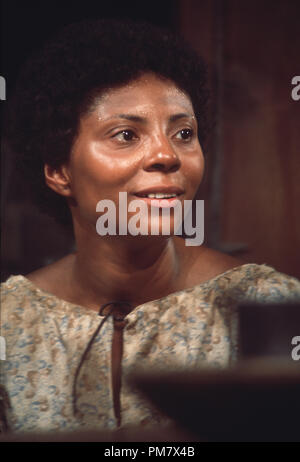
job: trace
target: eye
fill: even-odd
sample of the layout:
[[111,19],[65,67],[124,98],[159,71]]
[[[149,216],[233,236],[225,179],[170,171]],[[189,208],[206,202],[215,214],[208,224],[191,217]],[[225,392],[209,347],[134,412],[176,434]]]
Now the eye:
[[137,137],[133,131],[131,130],[122,130],[114,135],[112,138],[114,138],[121,142],[125,142],[132,141],[137,139]]
[[192,129],[188,128],[185,128],[176,133],[175,138],[180,139],[186,141],[188,141],[193,138],[194,132]]

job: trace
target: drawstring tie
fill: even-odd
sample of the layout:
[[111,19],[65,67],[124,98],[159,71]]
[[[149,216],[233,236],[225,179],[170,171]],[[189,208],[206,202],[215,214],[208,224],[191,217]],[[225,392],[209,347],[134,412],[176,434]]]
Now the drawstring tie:
[[98,316],[103,316],[104,310],[106,307],[112,305],[108,312],[102,320],[93,334],[86,347],[83,353],[79,363],[76,369],[73,384],[72,397],[73,397],[72,401],[73,405],[73,413],[75,416],[78,412],[77,403],[77,392],[76,390],[77,386],[77,382],[80,371],[84,361],[102,327],[109,317],[112,315],[115,321],[122,321],[124,318],[124,316],[120,316],[116,313],[115,315],[113,312],[115,309],[115,305],[127,305],[130,309],[128,312],[133,308],[129,302],[125,301],[112,301],[102,305],[99,310]]

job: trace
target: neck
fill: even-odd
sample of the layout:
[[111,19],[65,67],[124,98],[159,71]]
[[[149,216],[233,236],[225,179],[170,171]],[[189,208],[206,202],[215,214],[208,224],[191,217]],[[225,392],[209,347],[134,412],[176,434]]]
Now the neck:
[[135,237],[129,236],[108,236],[102,237],[96,236],[92,238],[80,230],[75,230],[77,249],[73,261],[72,278],[76,295],[83,305],[98,309],[100,304],[113,300],[127,300],[134,306],[162,297],[176,290],[179,275],[181,271],[182,260],[180,256],[181,238],[176,238],[153,236],[141,236]]

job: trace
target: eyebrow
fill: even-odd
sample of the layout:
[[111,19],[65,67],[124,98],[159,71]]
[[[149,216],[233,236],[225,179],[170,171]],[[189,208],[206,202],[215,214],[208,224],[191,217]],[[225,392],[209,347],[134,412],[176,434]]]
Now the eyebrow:
[[[116,118],[120,118],[128,120],[135,122],[142,123],[144,124],[147,123],[147,119],[143,117],[137,115],[129,114],[118,114],[114,116],[109,118],[109,119]],[[182,118],[187,118],[194,119],[196,118],[192,115],[187,113],[176,113],[178,114],[171,115],[168,120],[169,123],[174,122]]]

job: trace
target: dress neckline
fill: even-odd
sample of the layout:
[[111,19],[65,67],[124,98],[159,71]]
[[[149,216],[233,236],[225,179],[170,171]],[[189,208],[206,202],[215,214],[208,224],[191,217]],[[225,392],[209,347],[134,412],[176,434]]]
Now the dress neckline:
[[[0,285],[6,285],[8,289],[16,281],[22,281],[31,291],[48,300],[49,306],[51,301],[56,302],[72,311],[74,309],[82,311],[86,314],[98,317],[98,312],[82,305],[76,304],[60,298],[52,293],[40,288],[33,282],[25,276],[20,274],[21,275],[12,275],[3,283]],[[244,263],[244,264],[233,267],[207,280],[193,286],[173,292],[160,298],[151,300],[137,306],[130,312],[128,316],[135,312],[146,305],[156,303],[163,302],[170,297],[174,297],[179,296],[185,292],[189,293],[199,288],[207,286],[214,283],[218,280],[240,270],[255,267],[263,268],[274,271],[274,268],[266,264],[248,263]]]

